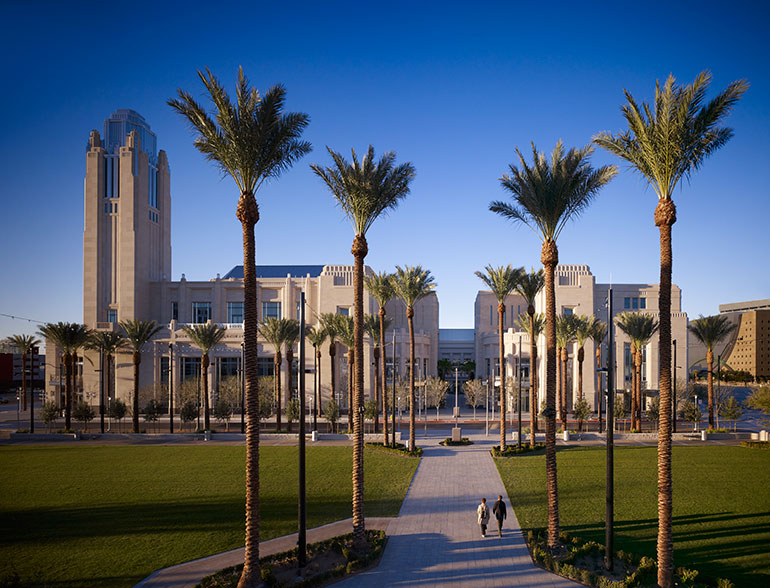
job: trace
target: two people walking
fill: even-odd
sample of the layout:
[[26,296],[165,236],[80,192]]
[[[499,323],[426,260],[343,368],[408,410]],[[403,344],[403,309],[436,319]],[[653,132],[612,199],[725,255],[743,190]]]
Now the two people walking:
[[[477,508],[477,521],[481,529],[481,536],[486,537],[487,526],[490,518],[490,510],[486,502],[486,498],[482,498],[480,503]],[[493,506],[492,511],[497,522],[498,530],[498,536],[502,538],[502,528],[503,522],[507,517],[507,511],[506,506],[503,500],[502,495],[498,495],[498,499]]]

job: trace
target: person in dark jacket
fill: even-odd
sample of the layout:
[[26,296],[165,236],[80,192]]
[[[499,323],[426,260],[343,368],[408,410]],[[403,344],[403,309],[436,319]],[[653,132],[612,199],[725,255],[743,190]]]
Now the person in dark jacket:
[[502,495],[499,495],[498,498],[493,507],[493,513],[497,521],[498,529],[498,535],[502,538],[502,527],[504,519],[507,518],[507,511],[506,506],[502,498]]

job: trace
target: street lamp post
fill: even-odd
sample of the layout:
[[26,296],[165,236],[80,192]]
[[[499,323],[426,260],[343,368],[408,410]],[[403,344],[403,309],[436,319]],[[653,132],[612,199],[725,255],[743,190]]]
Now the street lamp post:
[[606,420],[607,424],[606,447],[606,498],[605,521],[605,568],[611,571],[613,567],[614,553],[614,472],[614,422],[614,373],[613,334],[614,330],[612,319],[612,286],[608,290],[608,317],[607,321],[608,335],[607,370],[607,383]]
[[314,386],[313,399],[313,430],[317,431],[318,402],[318,397],[317,356],[316,345],[317,344],[313,343],[313,348],[314,366],[313,371],[314,377],[313,382]]
[[169,430],[170,434],[174,434],[174,405],[173,401],[174,397],[173,378],[173,343],[169,343],[169,370],[168,374],[169,386]]
[[[30,433],[34,433],[34,408],[35,396],[33,388],[33,377],[35,348],[30,348],[29,377],[30,412]],[[102,416],[102,434],[104,431],[104,426],[103,413]],[[22,374],[25,379],[27,374]]]
[[519,449],[521,449],[522,441],[521,443],[522,431],[522,364],[521,352],[522,338],[520,334],[519,340],[518,359],[518,377],[519,381],[518,394],[518,433],[517,444]]
[[298,567],[302,570],[306,565],[306,488],[305,465],[305,404],[306,400],[305,379],[305,294],[303,290],[300,294],[300,319],[298,377],[299,419],[299,479],[298,502]]
[[677,405],[676,382],[676,369],[677,365],[676,352],[676,340],[672,340],[673,348],[673,388],[672,419],[672,432],[676,434],[676,423]]
[[[397,409],[396,400],[396,336],[395,328],[393,332],[392,344],[393,348],[391,377],[392,381],[392,422],[393,440],[392,447],[396,448],[396,413]],[[399,407],[399,413],[400,411],[400,405]]]
[[458,397],[458,369],[459,368],[455,367],[455,404],[454,408],[455,426],[456,428],[458,425],[459,412]]

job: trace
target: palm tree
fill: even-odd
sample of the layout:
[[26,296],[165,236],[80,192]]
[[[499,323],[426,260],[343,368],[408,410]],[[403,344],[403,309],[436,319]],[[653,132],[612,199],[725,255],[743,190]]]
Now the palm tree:
[[132,356],[134,376],[133,403],[133,433],[139,433],[139,368],[141,361],[141,351],[143,346],[150,341],[163,328],[157,325],[155,321],[149,321],[138,319],[122,320],[119,323],[125,334],[127,345],[132,350]]
[[74,386],[76,377],[73,368],[77,368],[77,350],[85,345],[90,335],[90,331],[85,325],[77,323],[57,322],[59,323],[47,323],[40,327],[39,333],[42,337],[52,340],[62,351],[65,369],[65,429],[70,431],[71,427],[72,399]]
[[281,371],[282,359],[281,350],[286,338],[286,319],[268,317],[259,323],[258,330],[259,334],[270,344],[274,347],[274,376],[275,396],[277,408],[276,430],[281,432],[281,411],[282,407],[281,390]]
[[[365,287],[370,294],[377,300],[379,306],[378,315],[380,320],[379,341],[379,347],[381,355],[382,408],[383,418],[383,445],[388,446],[388,431],[387,412],[386,391],[387,387],[386,382],[386,350],[384,338],[386,329],[385,322],[386,311],[385,307],[387,303],[394,295],[391,280],[391,275],[385,272],[381,272],[365,277],[364,282]],[[375,433],[377,430],[378,422],[376,414],[375,419]]]
[[505,451],[506,443],[506,405],[505,376],[506,369],[504,343],[505,298],[515,290],[521,277],[524,273],[523,267],[515,269],[510,265],[506,267],[501,266],[496,269],[489,265],[485,267],[486,274],[476,270],[475,275],[481,279],[490,289],[498,302],[498,329],[499,339],[498,343],[500,376],[500,452]]
[[556,330],[556,338],[559,355],[557,355],[561,362],[561,368],[559,372],[560,414],[562,426],[562,431],[567,431],[567,400],[566,396],[568,353],[568,346],[575,340],[576,334],[576,321],[574,315],[561,315],[557,317]]
[[387,445],[387,413],[385,409],[384,402],[385,379],[380,379],[380,370],[381,342],[384,338],[381,329],[382,325],[386,330],[392,322],[387,318],[366,314],[364,327],[367,334],[371,337],[373,344],[373,352],[375,368],[374,389],[374,401],[377,408],[375,415],[375,435],[378,431],[378,418],[380,402],[380,394],[382,389],[383,403],[383,411],[385,427],[386,431],[384,445]]
[[376,163],[374,149],[370,144],[366,155],[359,161],[353,149],[350,163],[343,156],[326,147],[335,165],[325,168],[315,164],[310,167],[325,183],[352,224],[355,234],[351,252],[354,257],[354,354],[359,358],[356,367],[354,382],[355,387],[352,410],[355,415],[354,429],[355,439],[353,457],[353,526],[354,540],[360,548],[364,546],[365,534],[363,507],[363,412],[357,409],[363,406],[364,371],[363,352],[363,316],[364,260],[368,252],[366,233],[380,216],[392,209],[410,192],[410,184],[416,175],[412,163],[395,164],[395,152],[387,152]]
[[319,325],[309,327],[306,331],[306,337],[313,346],[315,351],[316,367],[314,377],[316,383],[314,387],[315,392],[314,405],[314,423],[313,428],[317,431],[317,419],[321,410],[321,356],[322,358],[321,348],[328,335],[323,327],[319,322]]
[[201,375],[203,388],[204,410],[204,430],[210,430],[210,405],[208,391],[208,368],[210,364],[209,355],[210,350],[220,342],[224,337],[226,333],[226,329],[213,323],[206,323],[187,326],[182,326],[183,332],[190,338],[194,345],[198,346],[202,350],[201,365]]
[[654,217],[660,233],[660,261],[659,308],[660,317],[659,360],[660,416],[658,442],[658,502],[659,524],[657,550],[658,562],[658,582],[661,588],[671,588],[673,580],[672,492],[671,473],[671,333],[672,226],[676,220],[676,208],[673,201],[674,189],[683,177],[687,178],[702,165],[706,158],[725,144],[732,137],[732,130],[720,125],[749,86],[745,80],[734,81],[714,99],[704,104],[711,77],[710,72],[704,71],[689,85],[680,88],[671,74],[662,87],[657,82],[653,107],[643,102],[641,108],[629,92],[624,91],[628,103],[621,108],[630,128],[617,136],[604,131],[594,138],[594,143],[625,160],[650,183],[659,198]]
[[527,311],[529,319],[529,328],[522,329],[530,334],[530,386],[531,444],[534,448],[538,422],[537,417],[538,380],[537,363],[537,338],[542,328],[535,331],[533,322],[535,315],[535,301],[545,282],[544,272],[541,268],[536,272],[533,267],[529,273],[524,272],[517,283],[516,292],[523,297],[527,305]]
[[543,313],[534,313],[530,316],[528,312],[527,318],[523,315],[519,315],[518,319],[519,327],[529,336],[531,344],[530,367],[530,412],[531,416],[530,437],[530,444],[534,448],[536,441],[536,434],[539,429],[538,425],[539,401],[539,381],[537,359],[538,355],[537,348],[537,341],[545,326],[545,317]]
[[616,324],[631,340],[633,346],[634,370],[632,385],[632,429],[641,430],[641,375],[642,349],[657,331],[659,326],[658,321],[650,314],[635,312],[622,312],[616,318]]
[[[286,390],[287,404],[293,395],[293,372],[294,346],[297,342],[299,338],[300,328],[299,321],[295,319],[281,319],[285,321],[284,334],[284,342],[286,350],[287,376],[287,392]],[[304,369],[304,366],[298,366],[298,369]]]
[[101,431],[104,432],[105,396],[110,399],[111,393],[111,370],[114,360],[114,355],[118,352],[126,348],[127,342],[123,336],[118,332],[112,331],[94,331],[91,335],[89,341],[86,346],[87,348],[99,351],[104,358],[104,365],[99,369],[106,369],[106,374],[100,374],[102,381],[106,381],[104,393],[100,395],[100,411]]
[[414,372],[415,354],[414,331],[414,304],[430,294],[436,287],[435,281],[429,270],[423,270],[420,264],[416,266],[406,266],[402,268],[396,265],[396,271],[393,275],[392,284],[394,295],[405,302],[410,341],[410,367],[409,371],[410,385],[410,420],[409,451],[415,451],[415,376]]
[[[595,354],[596,364],[595,368],[596,392],[596,400],[597,410],[600,417],[601,397],[600,373],[599,370],[601,367],[601,343],[605,338],[607,331],[607,324],[594,317],[589,335],[595,346]],[[608,389],[610,385],[608,382]]]
[[577,357],[578,361],[578,396],[579,400],[583,400],[584,396],[583,391],[583,364],[585,356],[584,345],[588,339],[592,339],[592,335],[596,329],[596,323],[600,322],[595,316],[576,316],[576,322],[575,339],[577,343],[578,347]]
[[348,371],[348,408],[347,412],[348,420],[348,433],[353,433],[354,389],[354,372],[356,360],[355,349],[355,331],[354,318],[349,316],[336,314],[335,317],[337,328],[337,333],[341,342],[347,349]]
[[336,367],[336,340],[338,336],[338,327],[336,317],[337,315],[333,313],[324,313],[319,316],[320,323],[329,340],[330,376],[330,399],[335,401],[338,405],[341,404],[337,398],[335,393]]
[[727,317],[718,315],[705,317],[700,314],[699,318],[692,321],[688,328],[691,333],[707,348],[708,382],[708,395],[709,427],[714,429],[714,405],[713,382],[713,347],[735,330],[735,324],[731,323]]
[[532,144],[533,164],[527,164],[520,151],[516,149],[520,162],[520,169],[513,165],[509,166],[511,174],[504,174],[500,180],[503,187],[512,194],[513,203],[499,201],[490,203],[490,210],[504,217],[529,226],[542,241],[541,260],[545,268],[546,320],[546,408],[544,412],[546,419],[546,462],[548,505],[548,546],[553,549],[558,545],[559,527],[555,434],[556,345],[555,334],[556,317],[554,273],[558,260],[557,239],[567,222],[584,211],[601,188],[618,173],[615,165],[593,169],[589,162],[592,148],[570,149],[566,154],[560,140],[552,153],[550,160]]
[[247,415],[245,562],[243,572],[238,584],[239,588],[257,586],[262,582],[259,561],[259,423],[256,265],[254,228],[260,217],[255,193],[267,179],[275,179],[311,150],[310,143],[299,140],[310,119],[305,113],[283,112],[286,90],[280,85],[273,86],[262,97],[255,88],[250,88],[241,67],[239,71],[235,105],[224,88],[209,70],[197,72],[217,110],[212,117],[188,92],[178,90],[179,99],[169,99],[168,104],[189,121],[197,135],[193,145],[235,181],[240,192],[236,215],[242,226],[244,261],[244,382]]
[[[22,363],[22,394],[23,410],[27,411],[27,357],[32,352],[34,347],[39,346],[41,342],[33,336],[21,334],[22,335],[13,335],[8,337],[7,341],[18,348],[21,353]],[[31,420],[32,426],[31,432],[34,432],[34,422]],[[34,397],[30,400],[34,410]]]

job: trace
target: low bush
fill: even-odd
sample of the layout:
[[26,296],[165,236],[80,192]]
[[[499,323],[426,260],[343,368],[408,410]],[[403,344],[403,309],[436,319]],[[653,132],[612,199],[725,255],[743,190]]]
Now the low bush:
[[744,447],[758,449],[770,449],[770,442],[766,441],[741,441],[740,445]]
[[420,446],[415,446],[415,450],[410,452],[405,444],[397,443],[395,447],[377,442],[372,442],[370,443],[366,443],[365,446],[374,449],[387,452],[392,453],[414,457],[421,457],[423,454],[423,450]]
[[473,444],[473,443],[470,439],[466,437],[462,437],[460,441],[458,442],[453,441],[451,437],[447,437],[446,439],[441,442],[441,445],[448,446],[461,446]]
[[491,450],[493,457],[509,457],[543,449],[545,448],[545,443],[536,443],[534,447],[527,443],[520,446],[514,444],[506,445],[505,450],[501,453],[499,446],[493,446]]

